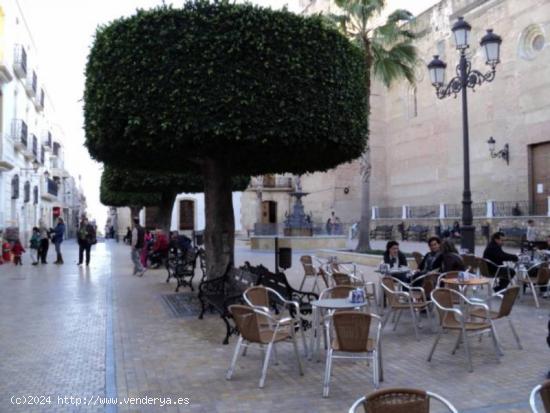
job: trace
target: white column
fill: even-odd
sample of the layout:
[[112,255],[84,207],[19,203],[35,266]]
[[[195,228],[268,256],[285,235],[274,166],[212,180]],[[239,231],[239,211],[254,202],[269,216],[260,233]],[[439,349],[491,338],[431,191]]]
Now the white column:
[[489,199],[486,203],[486,217],[491,218],[494,216],[494,201],[490,200]]
[[402,208],[402,219],[407,219],[409,214],[408,215],[409,210],[409,206],[405,205],[403,205]]
[[377,218],[378,218],[379,214],[378,212],[378,208],[377,206],[373,206],[372,208],[371,206],[371,219],[373,220]]
[[442,219],[446,218],[446,208],[444,203],[441,203],[439,206],[439,218]]

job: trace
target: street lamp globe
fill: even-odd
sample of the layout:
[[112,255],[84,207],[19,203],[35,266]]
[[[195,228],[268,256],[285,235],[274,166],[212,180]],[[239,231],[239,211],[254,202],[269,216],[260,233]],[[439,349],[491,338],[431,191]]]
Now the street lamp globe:
[[500,46],[502,42],[502,38],[494,33],[493,34],[493,29],[487,29],[487,33],[483,37],[480,42],[480,45],[484,48],[486,59],[486,64],[493,67],[500,62]]
[[487,142],[489,146],[490,153],[493,154],[495,150],[495,146],[496,142],[492,136],[491,136],[489,140]]
[[436,87],[440,87],[444,84],[445,80],[445,75],[446,63],[441,60],[438,55],[434,55],[432,61],[428,65],[429,72],[432,85]]
[[465,21],[463,17],[458,17],[458,21],[453,25],[452,30],[454,37],[455,45],[458,50],[462,50],[468,48],[470,39],[471,25]]

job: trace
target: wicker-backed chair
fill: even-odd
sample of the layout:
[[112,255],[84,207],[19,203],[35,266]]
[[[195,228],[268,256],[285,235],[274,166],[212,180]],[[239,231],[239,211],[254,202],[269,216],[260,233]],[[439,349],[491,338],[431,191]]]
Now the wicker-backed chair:
[[412,255],[415,260],[418,270],[419,268],[420,270],[420,266],[423,260],[423,256],[420,252],[416,251],[412,252]]
[[[386,295],[389,308],[384,316],[383,325],[384,327],[393,313],[395,317],[393,330],[395,331],[403,310],[407,310],[411,312],[416,339],[419,340],[418,328],[420,327],[420,321],[416,311],[425,310],[433,327],[433,322],[430,307],[430,303],[426,298],[423,287],[413,287],[393,277],[386,276],[382,278],[381,285]],[[409,291],[403,291],[402,288],[405,288]]]
[[304,270],[304,275],[301,282],[300,286],[298,289],[303,291],[303,288],[308,277],[313,277],[314,280],[312,288],[313,293],[317,289],[321,289],[318,285],[319,277],[323,279],[326,287],[328,287],[328,281],[326,275],[322,272],[320,266],[318,269],[314,266],[312,257],[309,255],[304,255],[299,258]]
[[479,267],[479,258],[472,254],[462,254],[460,255],[463,261],[466,268],[469,268],[469,271],[473,272],[477,272],[477,271]]
[[253,344],[257,344],[263,352],[266,345],[265,352],[259,384],[260,389],[264,387],[269,362],[274,344],[282,342],[290,339],[292,343],[300,374],[303,375],[303,372],[291,318],[276,319],[269,313],[256,308],[243,305],[230,305],[229,310],[234,319],[240,334],[238,339],[230,366],[226,374],[226,379],[230,380],[233,374],[240,351],[241,346],[249,346]]
[[[248,305],[255,307],[263,311],[271,314],[274,319],[280,319],[285,318],[294,324],[295,331],[300,330],[306,358],[308,354],[307,341],[305,336],[305,332],[303,324],[300,318],[300,307],[297,302],[284,299],[278,292],[271,288],[263,286],[255,286],[247,289],[243,294],[243,298]],[[293,311],[288,311],[292,307]]]
[[[477,257],[477,263],[479,270],[480,275],[489,278],[494,278],[490,286],[494,288],[496,283],[499,278],[507,279],[510,284],[512,277],[511,272],[511,268],[505,264],[501,265],[498,265],[490,260],[485,258]],[[495,269],[494,272],[490,271],[491,266]]]
[[[329,346],[326,357],[326,363],[323,390],[323,397],[328,397],[331,372],[333,359],[339,358],[354,359],[368,359],[372,360],[373,370],[373,379],[374,385],[377,389],[379,385],[380,369],[380,358],[379,347],[381,332],[381,319],[378,315],[354,311],[340,311],[328,316],[332,319],[330,324],[333,326],[334,334],[332,334],[331,328],[327,330]],[[373,327],[373,320],[377,322],[377,326]],[[338,353],[345,353],[343,356]],[[374,329],[373,334],[370,331]]]
[[[432,292],[432,301],[435,305],[439,315],[440,325],[440,329],[429,354],[427,361],[431,361],[435,349],[444,331],[457,331],[458,335],[452,353],[454,355],[462,339],[464,346],[468,361],[469,371],[473,373],[473,368],[468,339],[468,335],[482,334],[486,332],[490,332],[493,342],[497,361],[500,362],[500,350],[493,324],[489,321],[484,320],[480,322],[472,321],[467,321],[465,315],[471,312],[470,308],[481,308],[485,310],[487,319],[489,319],[489,307],[484,303],[474,302],[469,300],[458,291],[446,288],[439,288]],[[460,301],[465,311],[459,309],[454,307],[455,297]]]
[[[521,290],[521,298],[523,298],[524,293],[524,289],[527,285],[532,292],[535,302],[536,307],[540,309],[540,304],[537,290],[541,291],[544,287],[547,292],[550,288],[550,268],[548,267],[549,263],[539,263],[526,270],[519,270],[517,279],[520,286],[522,286]],[[533,273],[537,275],[530,277]]]
[[[512,286],[492,296],[484,302],[488,305],[490,305],[491,301],[498,300],[500,301],[500,305],[497,311],[489,310],[488,314],[483,308],[478,308],[469,312],[470,316],[476,317],[490,322],[493,326],[493,330],[496,335],[496,329],[494,322],[500,319],[507,319],[519,349],[522,349],[521,341],[512,322],[510,315],[517,298],[519,294],[520,288],[519,286]],[[497,343],[498,341],[498,335],[497,337]]]
[[358,407],[363,406],[365,413],[430,413],[430,400],[433,399],[438,401],[446,407],[451,413],[458,413],[458,411],[448,400],[437,394],[427,391],[415,389],[401,388],[389,388],[374,392],[355,401],[347,413],[358,413]]
[[[531,392],[529,401],[532,413],[550,413],[550,380],[546,380],[543,384],[535,386]],[[540,396],[544,410],[537,409],[536,402],[536,397],[538,393]]]

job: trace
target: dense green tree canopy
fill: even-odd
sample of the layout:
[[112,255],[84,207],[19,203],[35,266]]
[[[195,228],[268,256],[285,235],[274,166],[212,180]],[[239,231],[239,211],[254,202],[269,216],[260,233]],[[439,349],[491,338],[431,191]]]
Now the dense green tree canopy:
[[100,189],[100,202],[106,206],[121,207],[138,207],[138,208],[150,206],[155,206],[159,205],[161,201],[161,197],[160,193],[124,192],[110,186],[105,182],[104,175],[102,175]]
[[115,165],[177,171],[184,165],[186,170],[195,165],[199,167],[205,158],[222,161],[230,174],[256,175],[263,173],[325,170],[358,157],[365,148],[367,133],[367,103],[363,87],[366,71],[361,51],[335,29],[326,27],[321,18],[297,16],[286,11],[274,11],[247,5],[199,2],[185,4],[181,9],[162,7],[117,20],[98,29],[86,68],[85,107],[86,144],[93,158]]
[[[116,188],[122,191],[148,193],[154,192],[159,193],[171,192],[175,194],[183,192],[190,193],[199,193],[204,191],[204,186],[202,174],[192,173],[163,173],[140,170],[121,169],[105,165],[102,178],[108,188]],[[249,183],[249,177],[236,176],[232,179],[234,191],[242,191],[246,189]]]

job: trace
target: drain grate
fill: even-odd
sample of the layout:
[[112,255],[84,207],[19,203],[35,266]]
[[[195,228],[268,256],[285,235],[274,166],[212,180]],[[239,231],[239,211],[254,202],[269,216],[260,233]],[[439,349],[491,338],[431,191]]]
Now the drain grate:
[[200,302],[197,296],[191,292],[182,292],[184,293],[164,294],[161,297],[171,315],[175,317],[195,317],[199,315],[201,310]]

